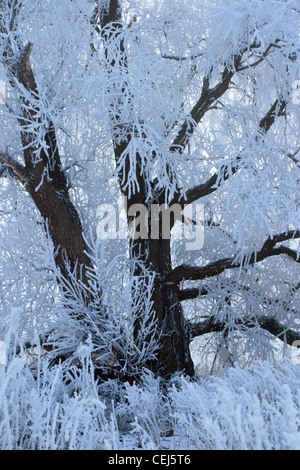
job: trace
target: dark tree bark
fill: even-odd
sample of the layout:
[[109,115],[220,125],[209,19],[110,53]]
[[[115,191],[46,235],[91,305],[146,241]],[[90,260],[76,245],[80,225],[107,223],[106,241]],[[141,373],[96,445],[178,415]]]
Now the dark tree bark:
[[[152,296],[153,308],[159,332],[161,334],[160,343],[160,347],[156,361],[148,365],[154,372],[166,377],[170,376],[177,371],[181,371],[191,376],[194,376],[194,367],[189,348],[190,339],[189,332],[183,313],[180,297],[180,282],[169,281],[168,278],[172,270],[171,259],[170,240],[160,237],[159,239],[139,240],[132,243],[131,252],[131,257],[144,260],[146,268],[153,272],[155,276],[154,286]],[[136,336],[138,333],[140,324],[136,323]],[[139,271],[135,274],[139,275]]]

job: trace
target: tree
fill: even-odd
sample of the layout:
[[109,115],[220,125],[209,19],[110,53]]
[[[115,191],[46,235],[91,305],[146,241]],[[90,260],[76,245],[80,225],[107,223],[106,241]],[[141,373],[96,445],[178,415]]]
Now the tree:
[[[105,339],[113,322],[103,291],[105,283],[113,283],[108,274],[101,281],[93,275],[97,266],[104,270],[105,261],[123,252],[132,269],[121,287],[129,292],[128,309],[135,312],[128,339],[141,351],[145,342],[153,343],[153,324],[149,314],[149,299],[142,292],[150,292],[157,346],[156,356],[145,354],[145,366],[166,377],[177,371],[195,374],[189,344],[193,337],[219,332],[217,352],[222,344],[228,362],[237,361],[242,337],[244,357],[261,355],[274,336],[290,344],[298,339],[299,287],[299,254],[296,247],[299,236],[299,165],[297,139],[299,108],[296,89],[299,70],[296,27],[299,11],[294,1],[215,1],[153,2],[66,0],[61,1],[3,0],[0,9],[0,32],[1,82],[5,90],[1,104],[0,173],[2,178],[3,238],[16,216],[13,206],[16,197],[29,206],[38,233],[34,232],[34,244],[52,244],[56,281],[62,288],[68,316],[86,331]],[[96,208],[104,202],[116,206],[121,195],[127,203],[127,224],[134,231],[127,239],[102,241],[101,264],[88,241],[89,230],[94,241],[97,229]],[[200,203],[204,205],[204,246],[200,249],[186,250],[186,240],[174,240],[175,223],[178,218],[192,230],[200,230],[199,220],[187,216],[188,208]],[[119,367],[127,362],[126,354],[111,341],[110,352]],[[3,269],[3,285],[9,286],[7,271]],[[125,335],[126,326],[118,329],[118,339]],[[62,326],[56,334],[66,339]],[[156,226],[150,217],[156,208]],[[97,316],[104,330],[96,328]],[[19,260],[27,255],[17,250]],[[135,284],[143,280],[139,290]],[[41,221],[46,229],[42,235]]]

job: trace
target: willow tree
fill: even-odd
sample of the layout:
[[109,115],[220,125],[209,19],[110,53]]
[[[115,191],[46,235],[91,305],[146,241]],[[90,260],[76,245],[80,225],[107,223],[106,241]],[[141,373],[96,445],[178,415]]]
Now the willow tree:
[[[115,207],[120,196],[126,201],[127,224],[131,231],[125,240],[110,240],[109,255],[122,253],[137,263],[131,277],[137,280],[149,272],[152,280],[150,298],[157,332],[157,355],[143,365],[166,377],[176,371],[195,372],[189,346],[193,337],[218,332],[219,343],[226,344],[227,360],[235,361],[235,341],[243,336],[248,354],[260,354],[274,336],[291,344],[299,338],[297,308],[299,261],[297,246],[299,235],[299,165],[297,139],[299,67],[296,32],[299,10],[294,1],[191,1],[141,2],[114,0],[43,0],[3,0],[0,7],[1,109],[0,156],[3,197],[1,204],[10,207],[3,219],[1,230],[6,237],[9,232],[14,198],[20,197],[35,215],[36,224],[44,223],[46,238],[51,241],[59,282],[76,297],[82,290],[86,313],[72,315],[81,324],[88,321],[90,308],[98,302],[99,323],[106,315],[99,284],[99,296],[90,287],[97,262],[86,235],[97,236],[97,207],[109,204]],[[192,234],[203,227],[205,244],[189,250],[185,238],[174,239],[175,222],[190,225]],[[140,301],[132,332],[133,343],[138,341],[146,307]],[[204,208],[204,221],[186,215],[186,209],[201,204]],[[120,353],[113,343],[111,353],[120,367]],[[155,219],[150,215],[158,208]]]

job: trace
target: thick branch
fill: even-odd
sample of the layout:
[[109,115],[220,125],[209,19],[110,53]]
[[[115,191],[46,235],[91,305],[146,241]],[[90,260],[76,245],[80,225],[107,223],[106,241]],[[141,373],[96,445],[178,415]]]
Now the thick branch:
[[[290,240],[296,238],[300,238],[300,232],[299,230],[293,231],[295,230],[290,230],[290,231],[275,235],[272,237],[268,237],[268,238],[264,243],[262,249],[262,251],[267,251],[273,248],[278,243]],[[282,248],[287,248],[285,247],[279,247]]]
[[275,120],[278,116],[283,116],[285,112],[286,106],[286,102],[283,100],[279,100],[277,99],[264,117],[260,122],[259,125],[259,132],[263,134],[263,133],[267,133],[270,128],[273,124]]
[[[49,149],[40,148],[40,160],[33,165],[34,153],[38,151],[37,145],[32,134],[26,130],[27,122],[38,120],[37,114],[39,113],[38,104],[31,106],[26,97],[22,97],[23,109],[23,118],[19,118],[20,125],[22,126],[21,136],[24,150],[23,149],[26,170],[30,172],[33,178],[39,184],[43,177],[45,170],[46,170],[48,180],[51,180],[56,190],[66,190],[67,186],[66,178],[63,172],[56,138],[55,128],[53,122],[49,121],[49,127],[44,137],[46,145]],[[30,65],[30,56],[33,48],[33,44],[29,42],[24,48],[14,66],[12,67],[11,72],[20,84],[33,96],[37,103],[39,95],[34,75]]]
[[[279,339],[283,341],[292,346],[294,342],[300,340],[300,333],[296,331],[289,329],[285,328],[283,325],[279,324],[277,320],[273,318],[261,318],[256,321],[251,320],[237,321],[235,326],[239,327],[242,326],[248,328],[254,328],[258,324],[261,328],[266,330]],[[191,339],[206,334],[216,332],[221,332],[225,330],[229,327],[223,322],[214,321],[213,319],[209,319],[202,322],[195,324],[190,323],[189,328]]]
[[[24,49],[12,70],[15,79],[35,98],[35,107],[30,105],[27,101],[27,96],[21,95],[23,107],[23,117],[19,119],[22,128],[21,133],[25,165],[23,166],[4,153],[0,155],[0,163],[2,167],[7,168],[10,174],[15,177],[24,185],[48,227],[51,238],[56,252],[55,261],[64,278],[68,279],[69,273],[66,261],[70,264],[72,270],[76,270],[78,278],[86,282],[86,272],[91,263],[87,253],[88,249],[83,236],[83,231],[80,219],[76,209],[69,197],[67,189],[67,181],[61,166],[61,162],[57,144],[54,124],[50,120],[47,130],[44,135],[45,142],[47,149],[38,147],[40,146],[31,133],[26,131],[27,121],[38,121],[38,92],[33,74],[29,62],[32,46],[30,42]],[[34,165],[34,152],[39,150],[39,161]]]
[[[168,280],[175,282],[179,282],[185,280],[199,280],[211,277],[213,277],[222,273],[228,269],[241,268],[240,264],[235,262],[235,258],[225,258],[215,262],[208,264],[210,265],[200,267],[184,265],[178,266],[170,273]],[[300,238],[300,230],[296,231],[291,231],[283,233],[267,239],[260,251],[252,253],[248,260],[249,265],[262,261],[267,258],[278,255],[285,254],[292,258],[296,262],[300,263],[300,260],[296,252],[288,247],[282,246],[275,248],[275,245],[279,242],[290,240],[296,238]]]
[[48,147],[47,156],[43,149],[42,154],[44,164],[47,168],[48,176],[56,190],[61,191],[67,191],[67,179],[65,174],[62,169],[62,165],[57,141],[56,137],[56,133],[54,124],[50,121],[49,125],[48,130],[45,135],[45,141]]
[[182,289],[179,293],[179,300],[182,301],[195,299],[201,296],[205,296],[209,294],[210,291],[208,289],[204,288],[189,288],[185,289]]

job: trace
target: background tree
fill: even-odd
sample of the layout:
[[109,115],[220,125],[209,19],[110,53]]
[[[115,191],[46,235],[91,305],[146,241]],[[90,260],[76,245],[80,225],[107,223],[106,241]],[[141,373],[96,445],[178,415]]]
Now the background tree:
[[[299,234],[299,166],[297,137],[299,112],[295,88],[299,75],[297,24],[299,9],[294,1],[198,1],[144,2],[69,0],[58,1],[4,0],[0,8],[0,44],[2,97],[0,142],[2,234],[2,301],[5,313],[14,304],[23,305],[29,311],[21,317],[43,332],[45,315],[52,320],[57,281],[63,286],[65,311],[74,328],[78,327],[82,335],[71,337],[75,344],[90,333],[98,345],[104,341],[119,369],[124,367],[131,338],[141,358],[143,343],[154,341],[150,301],[159,338],[159,347],[144,355],[144,364],[164,377],[181,370],[193,376],[194,368],[189,346],[192,337],[219,332],[215,349],[229,363],[270,356],[271,339],[275,336],[291,344],[298,338],[299,302],[299,258],[297,248]],[[103,202],[116,204],[120,195],[126,197],[128,209],[137,203],[151,211],[151,205],[177,204],[182,208],[200,201],[205,207],[205,243],[201,250],[186,251],[185,242],[164,237],[161,228],[157,239],[152,236],[149,220],[148,238],[96,242],[96,208]],[[118,279],[120,289],[130,295],[113,322],[113,307],[105,299],[105,286],[114,287],[115,280],[106,265],[120,253],[125,256],[130,275]],[[56,324],[56,341],[67,341],[66,324],[60,319]],[[21,273],[19,293],[27,286],[26,299],[12,290],[16,272]],[[133,314],[129,337],[126,322],[120,327],[126,309]],[[134,224],[138,213],[127,213],[128,224]],[[107,332],[119,323],[114,340]],[[120,347],[120,338],[127,334],[128,341]],[[6,241],[14,226],[19,232]]]

